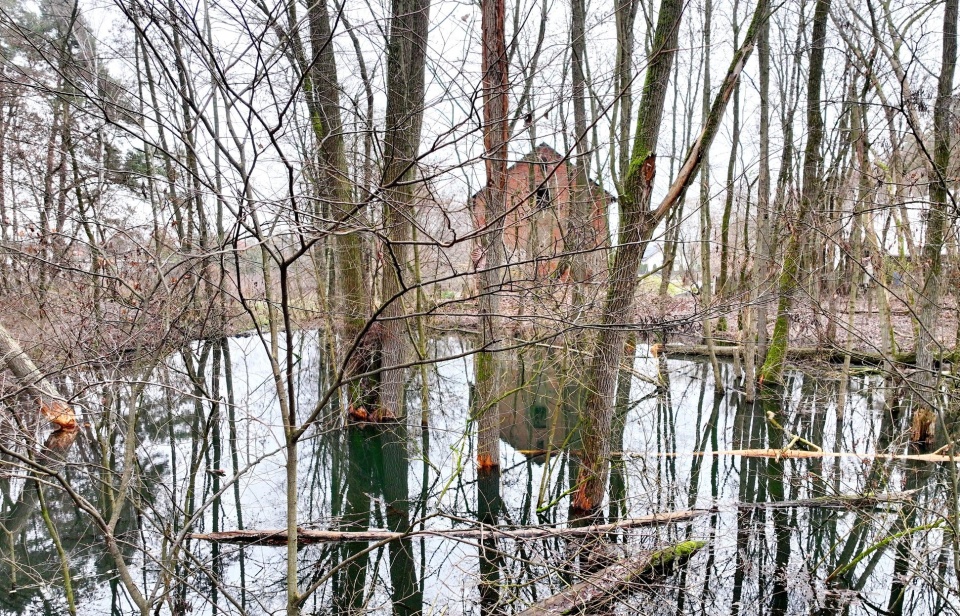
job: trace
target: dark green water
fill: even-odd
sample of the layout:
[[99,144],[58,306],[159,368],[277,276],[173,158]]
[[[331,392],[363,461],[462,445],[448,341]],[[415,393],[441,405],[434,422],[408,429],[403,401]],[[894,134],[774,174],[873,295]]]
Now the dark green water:
[[[904,533],[942,520],[951,497],[948,465],[860,458],[777,459],[691,453],[781,447],[790,439],[766,420],[771,410],[786,429],[828,450],[869,454],[878,451],[909,453],[907,401],[887,382],[875,376],[852,378],[840,412],[840,381],[793,373],[782,397],[764,405],[746,403],[727,373],[728,393],[716,396],[707,366],[692,361],[666,361],[666,388],[656,388],[657,361],[640,357],[630,406],[620,409],[613,450],[624,452],[613,464],[607,520],[692,508],[711,510],[693,522],[617,533],[598,544],[566,539],[457,541],[422,535],[382,545],[359,543],[305,546],[299,552],[301,590],[317,584],[304,613],[515,613],[572,583],[595,557],[634,553],[690,538],[709,542],[683,569],[635,589],[607,611],[654,614],[954,614],[959,604],[950,533],[940,529]],[[98,374],[71,385],[85,398],[90,424],[73,443],[44,450],[65,481],[108,521],[115,514],[121,550],[143,595],[156,599],[160,614],[280,614],[285,606],[286,548],[218,545],[197,541],[177,542],[192,517],[193,532],[282,528],[285,523],[285,480],[282,424],[269,365],[258,338],[196,344],[147,374]],[[426,370],[428,400],[421,400],[421,372],[415,371],[410,385],[408,421],[390,426],[342,428],[336,403],[300,446],[298,509],[302,527],[328,529],[440,529],[485,522],[505,525],[564,524],[577,467],[576,406],[581,394],[575,379],[577,360],[547,348],[530,349],[512,359],[506,379],[515,387],[502,402],[502,472],[476,477],[468,402],[472,368],[470,357],[440,361]],[[7,454],[2,475],[4,537],[0,559],[0,612],[67,614],[60,557],[39,509],[37,483]],[[42,477],[44,501],[69,563],[79,614],[136,614],[96,526],[54,478]],[[310,409],[324,385],[325,369],[314,336],[295,337],[296,395],[302,409]],[[859,495],[917,490],[911,503],[863,507],[770,506],[836,495]],[[128,410],[139,409],[129,498],[117,508],[114,498],[123,480]],[[439,359],[463,352],[460,340],[436,340],[431,351]],[[830,573],[863,555],[851,571],[827,583]],[[27,442],[9,426],[9,443]],[[36,430],[39,439],[30,449],[42,453],[43,430]],[[549,456],[528,453],[549,448]]]

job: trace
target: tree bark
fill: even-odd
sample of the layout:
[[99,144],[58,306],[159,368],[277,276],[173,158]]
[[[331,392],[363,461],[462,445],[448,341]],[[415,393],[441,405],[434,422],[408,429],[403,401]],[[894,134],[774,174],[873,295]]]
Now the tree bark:
[[380,421],[402,417],[406,371],[402,366],[407,360],[411,345],[407,337],[403,296],[407,288],[410,231],[413,215],[414,188],[411,183],[417,175],[417,158],[423,115],[424,93],[424,77],[429,18],[430,0],[393,0],[387,58],[387,102],[383,182],[384,202],[383,219],[387,241],[383,247],[382,302],[381,318],[383,323],[382,362],[379,402],[374,418]]
[[704,546],[707,542],[690,540],[638,556],[628,558],[588,576],[582,582],[572,585],[559,593],[543,600],[521,612],[517,616],[559,616],[583,612],[588,606],[593,608],[614,600],[622,593],[629,591],[631,585],[656,574],[680,566]]
[[819,179],[822,162],[821,146],[823,138],[823,120],[821,108],[821,86],[823,75],[827,18],[829,14],[830,0],[817,0],[814,16],[809,71],[807,86],[807,116],[806,121],[808,136],[804,155],[803,178],[799,211],[793,223],[782,269],[779,278],[779,302],[776,322],[768,351],[759,378],[763,383],[779,383],[782,377],[789,340],[790,314],[793,304],[793,297],[799,285],[801,253],[811,211],[819,199],[820,189]]
[[701,132],[665,197],[655,209],[649,209],[655,169],[655,149],[662,116],[670,70],[675,51],[683,4],[675,0],[665,0],[660,9],[653,50],[649,62],[641,101],[631,164],[620,190],[621,225],[619,239],[600,322],[600,331],[587,377],[587,399],[581,414],[582,437],[585,453],[571,507],[575,511],[593,513],[601,507],[609,471],[610,438],[614,405],[614,391],[627,333],[624,327],[632,315],[637,281],[637,267],[644,250],[658,224],[680,200],[700,166],[703,155],[715,136],[725,109],[744,66],[752,50],[759,25],[767,16],[767,0],[760,0],[743,44],[736,52]]
[[933,171],[929,189],[930,205],[922,253],[923,262],[926,272],[920,296],[919,323],[916,340],[917,366],[920,372],[918,381],[921,386],[920,395],[926,398],[925,405],[933,407],[938,377],[933,371],[936,346],[936,329],[941,291],[941,279],[943,275],[942,253],[948,229],[951,223],[948,219],[948,201],[950,197],[947,184],[947,175],[951,157],[953,83],[957,57],[957,34],[958,0],[947,0],[944,7],[942,61],[935,106],[933,134],[934,140]]
[[498,340],[503,334],[503,328],[499,324],[500,303],[499,298],[505,271],[505,252],[502,238],[507,196],[506,189],[507,147],[509,123],[508,112],[509,79],[505,34],[505,0],[482,0],[482,54],[485,163],[487,182],[483,198],[485,214],[486,231],[481,241],[486,265],[481,274],[480,306],[481,349],[476,358],[475,415],[477,422],[477,465],[482,472],[499,466],[500,419],[499,402],[501,377],[496,346]]
[[31,359],[22,349],[19,344],[1,324],[0,327],[0,369],[5,365],[17,378],[19,386],[36,399],[41,414],[59,429],[76,430],[78,426],[74,410],[58,392],[56,387],[42,374]]

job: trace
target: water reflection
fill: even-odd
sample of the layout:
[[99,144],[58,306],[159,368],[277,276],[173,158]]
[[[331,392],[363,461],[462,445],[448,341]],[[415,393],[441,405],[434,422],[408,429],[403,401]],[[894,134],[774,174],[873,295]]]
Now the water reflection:
[[[856,376],[844,389],[834,377],[792,374],[783,388],[748,404],[738,389],[735,375],[724,373],[728,393],[714,395],[709,365],[650,356],[641,344],[634,367],[621,375],[606,521],[693,507],[711,510],[693,522],[581,538],[452,540],[424,533],[392,542],[348,542],[307,546],[300,549],[300,587],[317,589],[304,605],[308,613],[515,613],[623,556],[689,538],[709,541],[709,546],[675,574],[650,581],[621,597],[623,609],[653,614],[947,614],[957,609],[953,539],[944,527],[916,530],[940,522],[951,499],[949,465],[881,458],[758,456],[722,452],[784,448],[797,438],[832,452],[911,452],[904,397],[895,384],[875,376]],[[127,426],[133,425],[137,463],[118,533],[138,585],[164,614],[267,614],[284,608],[285,549],[183,541],[186,532],[284,527],[283,439],[269,365],[261,345],[251,338],[199,342],[151,370],[139,391],[113,395],[75,445],[61,448],[67,463],[47,461],[49,471],[60,468],[79,496],[108,513],[122,475]],[[510,394],[502,399],[501,470],[477,476],[469,424],[470,357],[439,361],[410,383],[410,421],[384,425],[342,425],[336,405],[302,444],[297,506],[304,527],[342,530],[386,529],[400,532],[490,525],[515,526],[564,524],[578,466],[579,359],[555,348],[530,348],[504,362]],[[61,557],[38,509],[39,484],[67,555],[79,614],[136,612],[88,515],[48,477],[29,476],[23,464],[7,455],[0,480],[3,496],[0,613],[67,613]],[[304,334],[290,338],[299,377],[296,391],[304,408],[316,400],[329,374],[317,335]],[[835,497],[912,491],[912,500],[864,505]],[[430,342],[434,357],[460,356],[466,343],[451,337]],[[44,451],[23,434],[5,437],[22,450]]]

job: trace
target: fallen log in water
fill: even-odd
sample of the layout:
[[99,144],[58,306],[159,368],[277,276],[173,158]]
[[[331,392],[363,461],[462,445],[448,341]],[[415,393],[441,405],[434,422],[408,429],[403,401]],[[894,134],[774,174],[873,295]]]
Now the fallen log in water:
[[[960,456],[955,456],[952,460],[949,455],[935,453],[921,454],[854,453],[845,452],[814,451],[791,449],[737,449],[700,452],[656,452],[628,451],[610,452],[613,459],[626,458],[669,457],[677,458],[686,456],[697,457],[720,456],[738,456],[752,458],[798,459],[807,458],[850,458],[868,462],[874,459],[904,461],[913,461],[935,463],[960,462]],[[516,450],[520,454],[533,457],[542,456],[548,453],[557,454],[560,450],[535,449],[537,450]],[[579,450],[566,450],[570,455],[579,456]]]
[[[297,541],[299,545],[336,542],[380,542],[418,536],[431,536],[442,538],[475,540],[490,539],[538,539],[551,537],[602,534],[630,528],[659,525],[689,520],[709,512],[705,510],[684,510],[622,520],[614,523],[580,527],[553,528],[549,527],[531,527],[512,529],[492,526],[464,529],[413,530],[407,533],[375,529],[364,531],[338,531],[303,528],[297,530]],[[191,539],[237,544],[287,545],[287,530],[239,530],[187,535]]]
[[665,573],[667,569],[681,565],[707,543],[702,541],[686,541],[669,547],[639,556],[629,558],[589,576],[581,582],[539,602],[520,613],[518,616],[559,616],[583,611],[588,606],[594,606],[614,600],[626,590],[630,584],[657,574]]
[[[843,363],[848,352],[841,347],[792,347],[787,349],[787,358],[796,361],[815,361],[835,363]],[[667,344],[661,350],[668,355],[693,356],[708,356],[708,351],[706,345]],[[885,358],[882,354],[866,351],[849,350],[852,365],[871,366],[883,366]],[[717,357],[732,357],[736,354],[743,352],[743,348],[739,346],[717,345],[714,350]],[[894,354],[890,359],[894,363],[910,365],[915,364],[917,354],[910,352]],[[948,362],[957,360],[957,352],[949,352],[937,356],[938,361]]]
[[747,503],[738,503],[739,508],[754,508],[758,507],[775,508],[807,507],[816,508],[859,508],[910,501],[920,489],[913,489],[899,492],[892,492],[875,494],[871,493],[860,495],[855,494],[849,495],[840,494],[786,501],[778,501]]
[[777,459],[794,458],[802,459],[807,458],[850,458],[866,462],[875,459],[888,460],[929,462],[933,463],[960,462],[960,458],[936,453],[924,454],[902,454],[866,453],[813,451],[790,449],[742,449],[738,450],[723,450],[703,452],[690,452],[686,453],[676,452],[647,453],[641,452],[620,452],[621,457],[650,457],[654,456],[677,457],[688,455],[693,456],[736,456],[752,458],[773,458]]
[[0,369],[5,365],[17,378],[18,384],[37,400],[40,412],[50,421],[60,429],[71,430],[77,429],[77,424],[75,412],[59,394],[56,388],[43,375],[30,358],[22,349],[16,340],[0,324]]

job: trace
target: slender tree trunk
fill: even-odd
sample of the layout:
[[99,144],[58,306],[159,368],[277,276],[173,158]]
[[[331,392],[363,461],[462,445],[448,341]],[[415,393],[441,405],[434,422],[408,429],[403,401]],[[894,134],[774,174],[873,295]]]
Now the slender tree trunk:
[[759,23],[767,18],[767,0],[760,0],[744,43],[736,52],[699,137],[692,147],[675,181],[669,188],[665,197],[655,209],[649,209],[655,171],[655,150],[677,38],[683,4],[675,0],[665,0],[661,6],[641,101],[631,163],[620,190],[621,223],[619,240],[600,322],[600,331],[587,377],[587,397],[581,416],[583,451],[582,464],[571,506],[574,511],[593,515],[601,508],[609,470],[610,439],[614,406],[614,391],[627,333],[623,326],[632,317],[637,280],[637,264],[657,225],[681,199],[700,166],[704,152],[711,144],[744,65],[753,49]]
[[484,0],[482,4],[482,52],[485,160],[487,183],[483,199],[486,228],[482,243],[486,266],[481,274],[480,305],[481,335],[481,350],[476,357],[475,414],[478,422],[477,463],[479,469],[486,471],[499,466],[499,450],[500,428],[499,403],[501,377],[496,346],[504,331],[499,324],[500,301],[499,296],[503,284],[505,253],[502,237],[506,210],[506,188],[507,146],[509,122],[508,113],[508,67],[505,34],[505,0]]
[[619,112],[619,127],[615,122],[611,122],[611,144],[617,147],[611,147],[611,169],[615,183],[627,175],[630,163],[630,141],[633,117],[633,53],[635,45],[635,36],[634,32],[636,17],[640,4],[640,0],[622,0],[616,4],[615,18],[617,33],[617,56],[614,71],[614,79],[619,95],[614,108],[614,120]]
[[[720,238],[721,243],[720,260],[720,268],[716,293],[717,297],[721,304],[729,298],[731,284],[729,280],[729,271],[732,266],[730,262],[730,229],[734,196],[736,161],[739,146],[740,132],[740,119],[739,86],[734,90],[732,105],[732,124],[731,149],[727,169],[726,190],[724,208],[721,221]],[[738,45],[740,29],[737,19],[737,5],[735,1],[733,13],[733,41],[734,49]],[[717,327],[718,331],[727,331],[728,327],[725,309],[718,319]]]
[[825,48],[826,28],[831,0],[817,0],[814,17],[807,91],[807,113],[806,124],[808,135],[804,156],[803,179],[799,211],[792,225],[789,242],[784,255],[784,262],[779,278],[779,306],[773,334],[768,352],[759,377],[763,382],[777,383],[781,380],[789,343],[790,317],[795,292],[799,286],[801,254],[811,211],[820,197],[820,170],[822,162],[821,147],[823,136],[823,120],[821,108],[821,86],[823,75]]
[[[723,392],[723,384],[714,348],[711,312],[713,303],[711,258],[712,254],[712,231],[710,193],[710,175],[709,152],[704,152],[700,176],[700,245],[701,267],[700,304],[702,312],[701,320],[704,340],[712,370],[715,392]],[[704,0],[704,26],[702,111],[703,117],[707,117],[710,110],[710,98],[711,78],[710,74],[712,11],[712,0]]]

